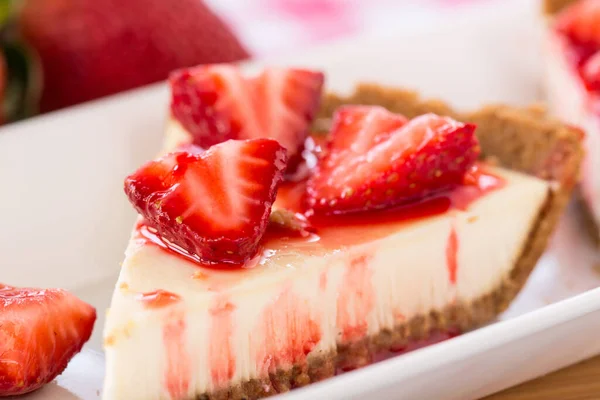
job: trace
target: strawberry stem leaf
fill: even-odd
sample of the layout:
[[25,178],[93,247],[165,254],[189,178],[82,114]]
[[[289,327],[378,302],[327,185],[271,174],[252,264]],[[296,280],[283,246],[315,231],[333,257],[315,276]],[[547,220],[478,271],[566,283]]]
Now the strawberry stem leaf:
[[31,49],[24,45],[16,42],[6,42],[2,44],[2,51],[4,55],[7,69],[7,78],[5,96],[2,105],[2,113],[6,122],[14,121],[29,117],[38,113],[39,101],[41,93],[41,71],[37,56]]
[[0,0],[0,25],[4,25],[9,18],[11,18],[13,14],[13,11],[14,5],[12,0]]

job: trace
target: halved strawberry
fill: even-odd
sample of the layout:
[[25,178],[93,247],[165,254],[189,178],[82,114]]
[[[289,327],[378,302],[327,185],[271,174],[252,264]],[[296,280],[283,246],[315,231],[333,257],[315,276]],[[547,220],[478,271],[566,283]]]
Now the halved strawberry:
[[600,0],[581,0],[574,3],[559,13],[556,20],[556,28],[562,33],[574,40],[579,44],[600,46]]
[[193,137],[194,144],[206,148],[229,139],[241,139],[268,138],[276,140],[287,149],[289,158],[294,160],[301,150],[311,122],[319,106],[324,77],[321,72],[290,68],[268,68],[256,77],[245,77],[237,67],[232,65],[218,64],[175,71],[170,77],[171,97],[171,113]]
[[600,50],[591,57],[586,61],[582,68],[582,75],[585,82],[589,90],[600,91]]
[[52,289],[16,288],[0,284],[0,396],[19,395],[38,389],[62,373],[73,356],[80,351],[85,342],[90,338],[96,317],[95,309],[64,290]]
[[165,241],[166,245],[177,250],[182,249],[206,262],[239,264],[245,262],[255,254],[260,240],[266,229],[272,204],[286,165],[286,150],[274,140],[265,139],[242,141],[230,140],[214,146],[202,153],[178,151],[146,164],[125,180],[125,191],[135,207]]
[[475,126],[432,114],[425,114],[407,122],[403,116],[394,114],[378,106],[344,106],[334,114],[328,153],[320,161],[313,176],[308,180],[307,195],[309,206],[318,212],[332,214],[361,211],[384,208],[413,201],[433,193],[462,183],[466,171],[476,160],[479,154],[479,146],[474,132]]

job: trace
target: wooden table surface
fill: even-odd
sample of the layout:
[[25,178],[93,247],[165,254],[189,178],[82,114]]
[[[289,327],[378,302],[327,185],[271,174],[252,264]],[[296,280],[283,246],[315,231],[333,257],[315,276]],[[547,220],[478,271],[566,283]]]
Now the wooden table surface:
[[594,358],[523,384],[494,395],[489,396],[481,400],[600,400],[600,356]]

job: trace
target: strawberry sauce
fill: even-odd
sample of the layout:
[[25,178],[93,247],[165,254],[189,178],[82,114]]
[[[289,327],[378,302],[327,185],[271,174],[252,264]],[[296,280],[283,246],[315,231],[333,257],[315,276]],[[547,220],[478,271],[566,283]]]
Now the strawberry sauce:
[[469,182],[450,191],[443,192],[409,204],[388,209],[367,212],[333,215],[313,215],[305,209],[304,199],[306,181],[295,183],[288,182],[281,185],[276,202],[282,208],[286,208],[295,212],[306,213],[309,220],[316,229],[330,226],[369,225],[388,224],[398,222],[408,222],[443,214],[452,209],[465,210],[475,201],[489,193],[504,186],[504,179],[487,170],[484,166],[480,166],[470,173]]
[[375,296],[372,278],[373,271],[369,268],[368,255],[361,255],[350,260],[348,267],[346,268],[341,286],[343,289],[339,294],[337,302],[337,318],[336,325],[341,329],[342,337],[342,341],[354,341],[364,337],[367,333],[367,317],[371,312],[375,304]]
[[327,271],[322,271],[319,280],[319,287],[321,291],[322,292],[324,293],[326,291],[327,287]]
[[180,301],[180,297],[173,293],[160,289],[155,291],[144,293],[137,295],[136,299],[144,304],[144,306],[148,308],[155,309],[162,308],[178,302]]
[[449,279],[452,284],[456,284],[457,278],[457,265],[458,239],[455,227],[452,226],[446,247],[446,254],[447,264],[449,275]]
[[472,203],[488,194],[505,186],[505,182],[503,178],[494,174],[481,165],[470,173],[468,182],[448,192],[443,192],[409,204],[389,209],[359,213],[335,215],[311,215],[310,211],[306,212],[303,199],[305,182],[293,183],[286,183],[280,187],[276,203],[280,207],[289,209],[295,212],[306,213],[307,218],[319,237],[319,241],[322,246],[333,248],[362,243],[383,237],[397,230],[402,225],[408,225],[413,222],[427,218],[443,215],[454,210],[466,211]]
[[210,373],[212,378],[213,384],[218,387],[226,385],[235,373],[236,365],[235,353],[231,341],[233,337],[233,314],[235,310],[235,306],[230,302],[227,296],[223,295],[218,295],[210,311],[211,317],[210,321],[212,325],[209,329],[210,335],[209,341],[210,345],[209,350],[209,356]]
[[165,351],[166,363],[164,371],[164,385],[172,399],[179,399],[187,397],[192,371],[192,362],[190,358],[186,343],[186,326],[185,317],[183,313],[174,312],[169,315],[163,329],[163,340]]
[[312,316],[304,305],[304,300],[296,295],[289,287],[284,287],[279,296],[264,308],[260,315],[255,328],[251,335],[252,348],[258,349],[255,360],[256,370],[264,374],[275,371],[279,367],[305,362],[307,356],[321,339],[320,316]]
[[137,224],[136,229],[138,240],[142,241],[145,244],[153,244],[170,253],[170,254],[174,254],[203,267],[219,270],[228,270],[253,267],[261,256],[253,257],[248,263],[244,264],[220,263],[206,262],[202,260],[197,256],[189,253],[188,252],[172,243],[167,243],[166,239],[162,238],[157,234],[155,229],[143,221],[142,221]]

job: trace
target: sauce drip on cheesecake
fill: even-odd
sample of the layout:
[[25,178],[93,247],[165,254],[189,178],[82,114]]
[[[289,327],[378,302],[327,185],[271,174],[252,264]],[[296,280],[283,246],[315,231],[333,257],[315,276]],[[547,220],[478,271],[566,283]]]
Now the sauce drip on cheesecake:
[[372,283],[372,276],[373,272],[369,265],[370,254],[366,253],[350,259],[343,277],[342,286],[347,289],[340,292],[337,301],[337,324],[341,329],[341,340],[345,342],[358,341],[367,334],[368,324],[368,317],[375,305],[375,289]]
[[[321,244],[327,247],[335,247],[352,245],[377,239],[397,230],[398,226],[432,217],[443,215],[454,210],[467,211],[470,205],[487,194],[504,187],[505,183],[504,179],[489,171],[484,164],[480,164],[471,174],[471,181],[450,191],[442,192],[413,203],[393,208],[352,214],[334,215],[312,215],[306,209],[303,196],[305,192],[304,186],[307,182],[285,183],[280,187],[276,201],[275,206],[306,214],[308,220],[318,236]],[[266,240],[274,240],[278,238],[267,230]],[[367,228],[370,235],[363,234]],[[339,228],[347,228],[342,232]]]
[[209,350],[210,372],[214,383],[218,386],[223,386],[232,378],[235,372],[235,353],[232,341],[234,327],[233,320],[233,314],[236,308],[230,301],[227,295],[222,294],[216,297],[214,303],[211,307],[210,311],[211,317],[210,338],[211,346]]
[[283,365],[291,365],[303,362],[309,354],[319,342],[322,336],[321,327],[321,315],[314,315],[304,306],[303,299],[292,291],[290,285],[286,285],[282,289],[280,294],[265,306],[258,316],[256,325],[250,336],[251,346],[258,349],[255,361],[257,370],[262,374],[275,373],[277,368]]
[[138,300],[143,303],[145,307],[153,309],[165,307],[180,301],[180,297],[176,294],[160,289],[150,292],[142,293],[136,296]]
[[164,324],[162,333],[165,353],[165,361],[163,383],[172,399],[184,398],[187,394],[192,376],[192,362],[186,340],[187,328],[185,314],[175,311],[168,314]]
[[448,269],[449,275],[449,279],[452,284],[456,284],[458,264],[457,257],[459,243],[456,228],[452,226],[448,239],[446,247],[446,261]]

